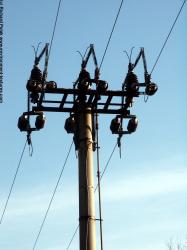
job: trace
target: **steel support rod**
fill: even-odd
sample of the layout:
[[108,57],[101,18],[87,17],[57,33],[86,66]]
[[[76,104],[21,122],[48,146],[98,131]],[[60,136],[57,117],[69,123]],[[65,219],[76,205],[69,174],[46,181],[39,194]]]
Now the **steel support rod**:
[[96,240],[95,217],[95,213],[94,190],[94,186],[93,163],[93,150],[92,127],[92,116],[93,116],[89,107],[84,107],[85,104],[79,108],[77,112],[77,138],[78,142],[79,174],[79,217],[80,225],[79,229],[80,235],[80,250],[96,250]]

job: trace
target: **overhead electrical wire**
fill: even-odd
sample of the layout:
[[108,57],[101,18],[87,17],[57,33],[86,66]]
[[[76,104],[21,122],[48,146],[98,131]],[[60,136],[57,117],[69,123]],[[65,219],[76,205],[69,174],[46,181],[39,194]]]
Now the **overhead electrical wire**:
[[[58,179],[55,187],[50,201],[45,214],[41,225],[35,241],[33,247],[34,250],[35,248],[37,243],[43,228],[49,211],[53,200],[57,189],[63,173],[65,167],[70,153],[72,148],[73,142],[72,142],[69,149],[68,153],[63,166]],[[61,6],[63,0],[59,0],[59,1],[56,14],[53,30],[50,43],[48,58],[48,62],[52,49],[55,33],[58,19]]]
[[[15,183],[18,172],[22,161],[23,156],[25,151],[26,145],[28,140],[26,140],[19,162],[14,176],[13,181],[11,185],[9,193],[3,210],[0,221],[0,223],[1,225],[7,208],[10,197]],[[48,60],[51,52],[51,51],[53,43],[55,33],[56,29],[57,22],[58,18],[61,5],[62,1],[63,0],[60,0],[58,6],[57,12],[54,25],[53,31],[51,39],[49,53],[48,58]]]
[[[89,189],[88,170],[88,152],[90,143],[92,146],[92,141],[88,141],[86,152],[86,169],[85,167],[86,171],[86,182],[87,190]],[[87,220],[86,233],[85,231],[86,237],[86,250],[88,250],[88,241],[89,227],[90,219],[88,216]],[[88,208],[87,206],[88,211],[87,212],[89,217],[90,213],[90,203],[88,200]],[[87,192],[87,196],[88,194],[87,199],[89,200],[90,198],[90,194],[88,190]]]
[[[99,207],[99,217],[100,233],[100,242],[101,250],[103,250],[103,238],[102,221],[102,214],[101,197],[101,187],[100,183],[101,179],[100,170],[100,155],[99,148],[100,150],[99,143],[99,131],[98,118],[98,114],[96,111],[96,141],[97,145],[96,149],[97,155],[97,173],[98,185],[97,183],[98,187],[98,191]],[[96,109],[97,111],[97,108]]]
[[3,219],[5,215],[5,213],[7,209],[8,203],[10,199],[13,189],[18,173],[20,168],[21,164],[24,154],[28,139],[27,141],[26,139],[26,141],[23,148],[18,164],[16,171],[14,175],[14,177],[9,191],[6,201],[1,217],[0,222],[1,225],[3,220]]
[[[19,162],[14,176],[13,181],[11,185],[9,193],[3,210],[0,221],[0,223],[1,225],[7,208],[10,197],[15,183],[18,172],[21,164],[22,160],[28,140],[27,139],[23,148]],[[53,31],[51,39],[49,53],[48,58],[49,60],[49,58],[51,51],[53,43],[55,33],[56,29],[56,27],[58,19],[60,9],[62,1],[63,0],[60,0],[58,6],[57,12],[54,25]]]
[[70,146],[66,157],[63,165],[59,176],[53,192],[49,203],[43,219],[39,230],[33,246],[33,250],[34,250],[37,244],[39,238],[41,234],[45,222],[50,209],[55,195],[63,173],[69,157],[73,144],[73,140]]
[[184,0],[181,7],[180,8],[178,13],[175,19],[173,24],[172,25],[170,30],[164,42],[162,47],[156,60],[151,71],[151,75],[152,74],[160,58],[161,54],[162,54],[165,47],[170,37],[173,30],[180,15],[185,4],[187,0]]
[[[104,168],[100,177],[100,181],[102,179],[108,167],[113,155],[118,144],[116,143],[112,151],[106,164]],[[97,184],[95,189],[94,191],[95,193],[98,187],[98,184]]]
[[102,56],[101,62],[99,68],[100,70],[104,61],[104,59],[106,55],[106,53],[107,51],[112,37],[116,24],[121,10],[124,2],[124,0],[122,0],[120,4],[120,6],[114,22],[110,35],[105,49],[104,51],[103,58]]
[[61,6],[61,5],[63,1],[64,0],[59,0],[59,2],[56,15],[54,26],[51,39],[50,43],[49,52],[48,59],[49,59],[51,52],[54,38],[57,24],[58,19]]
[[[107,169],[114,153],[117,146],[117,142],[114,146],[112,151],[106,164],[104,168],[100,177],[100,182],[106,172]],[[66,250],[70,250],[69,249],[78,231],[79,227],[79,225],[78,225],[75,230],[66,249]],[[98,187],[98,184],[97,184],[95,189],[94,191],[95,193]]]
[[76,235],[78,231],[79,227],[79,224],[76,228],[74,233],[66,249],[67,250],[69,249],[74,239],[74,238]]

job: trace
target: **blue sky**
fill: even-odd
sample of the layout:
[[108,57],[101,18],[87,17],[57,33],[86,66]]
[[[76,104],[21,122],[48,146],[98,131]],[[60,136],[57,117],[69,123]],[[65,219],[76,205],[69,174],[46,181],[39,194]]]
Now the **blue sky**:
[[[187,10],[185,6],[156,68],[151,79],[159,85],[159,91],[144,104],[143,98],[136,99],[132,112],[139,118],[139,126],[136,133],[123,139],[121,160],[117,149],[102,181],[102,195],[104,238],[104,247],[109,250],[115,249],[142,250],[166,250],[166,244],[171,238],[175,241],[185,240],[187,233],[187,158],[186,154],[187,146],[187,136],[186,95],[187,91],[186,78],[187,59],[186,61],[187,41],[186,28]],[[4,103],[0,105],[1,115],[1,147],[0,188],[0,214],[3,208],[17,165],[25,140],[25,134],[18,131],[17,126],[17,119],[26,109],[26,90],[25,86],[33,64],[34,56],[31,46],[50,41],[58,1],[35,0],[31,1],[5,1],[4,20],[5,24],[4,37]],[[0,250],[31,250],[54,187],[72,139],[72,135],[67,135],[64,129],[64,122],[68,114],[48,114],[46,125],[42,131],[33,134],[32,139],[35,153],[30,158],[27,147],[3,223],[0,227]],[[76,51],[80,50],[83,54],[89,43],[94,43],[98,61],[101,60],[120,2],[111,0],[79,1],[64,0],[61,9],[49,65],[48,79],[57,81],[59,87],[71,87],[79,72],[81,60]],[[107,80],[111,89],[120,89],[127,72],[128,61],[123,51],[135,46],[133,58],[137,55],[140,47],[145,47],[148,67],[150,71],[183,1],[179,0],[151,1],[146,0],[136,1],[125,1],[101,71],[101,78]],[[78,223],[78,175],[77,162],[73,149],[44,228],[36,248],[42,250],[65,250]],[[116,137],[110,133],[110,122],[113,116],[104,116],[99,117],[100,125],[101,166],[102,170],[116,142]],[[78,234],[70,249],[78,250]],[[141,65],[136,72],[141,82],[143,77]],[[96,209],[98,198],[96,194]]]

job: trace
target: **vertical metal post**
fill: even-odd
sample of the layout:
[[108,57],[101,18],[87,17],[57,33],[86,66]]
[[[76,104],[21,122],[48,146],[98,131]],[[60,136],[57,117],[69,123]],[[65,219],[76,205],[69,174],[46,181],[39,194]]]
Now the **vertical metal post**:
[[77,114],[77,127],[78,125],[77,131],[78,147],[79,169],[79,217],[80,225],[79,229],[80,235],[80,250],[96,250],[96,240],[95,217],[95,213],[94,190],[94,185],[93,162],[93,151],[92,128],[92,117],[91,108],[85,106],[86,104],[81,105]]

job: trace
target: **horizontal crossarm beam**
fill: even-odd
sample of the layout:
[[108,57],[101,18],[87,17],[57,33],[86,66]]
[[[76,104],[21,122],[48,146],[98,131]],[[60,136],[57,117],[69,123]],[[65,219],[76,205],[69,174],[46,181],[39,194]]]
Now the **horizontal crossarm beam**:
[[[97,106],[97,113],[106,114],[116,114],[123,115],[127,110],[127,108],[122,107],[121,102],[121,97],[126,97],[128,92],[121,90],[109,90],[101,92],[97,90],[89,89],[84,91],[77,89],[55,88],[57,89],[45,90],[45,99],[42,99],[42,102],[37,104],[38,105],[33,105],[32,110],[35,111],[61,112],[75,112],[76,110],[77,102],[83,101],[87,106],[93,107],[93,112],[96,112],[94,108]],[[144,92],[138,92],[132,97],[137,97]]]

